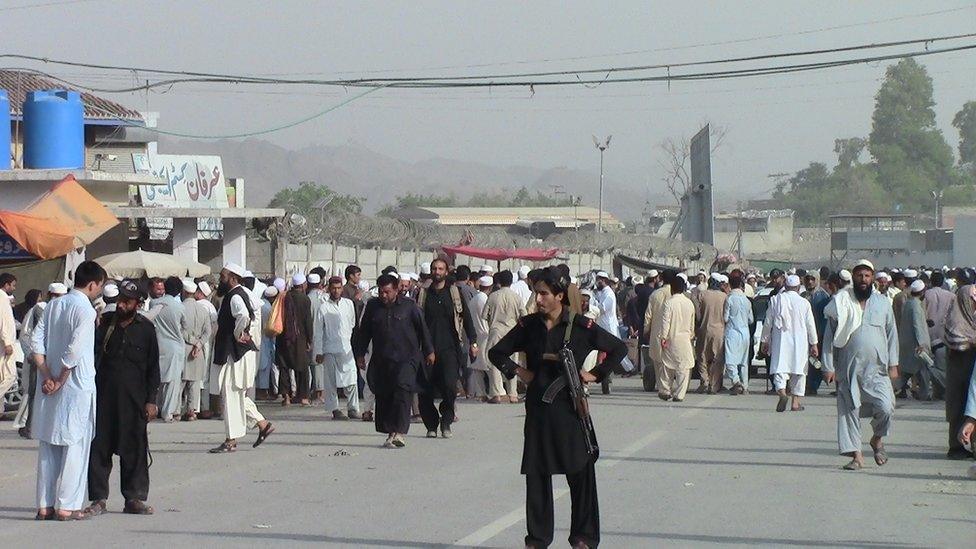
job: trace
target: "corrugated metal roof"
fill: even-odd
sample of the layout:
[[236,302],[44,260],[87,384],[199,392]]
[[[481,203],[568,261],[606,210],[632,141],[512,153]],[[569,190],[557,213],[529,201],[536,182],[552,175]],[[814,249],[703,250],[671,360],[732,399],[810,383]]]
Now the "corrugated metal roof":
[[89,120],[110,120],[143,121],[142,117],[139,113],[120,104],[74,88],[69,87],[60,82],[45,77],[29,71],[17,70],[0,70],[0,89],[7,90],[12,117],[22,117],[22,106],[27,93],[31,91],[55,89],[77,91],[82,95],[85,118]]

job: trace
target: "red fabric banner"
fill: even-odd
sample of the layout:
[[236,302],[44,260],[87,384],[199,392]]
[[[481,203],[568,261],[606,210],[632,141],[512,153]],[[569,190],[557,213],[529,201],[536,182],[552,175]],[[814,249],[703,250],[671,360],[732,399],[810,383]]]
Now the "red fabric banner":
[[514,249],[494,248],[480,248],[468,246],[441,246],[444,252],[451,255],[455,255],[459,254],[482,259],[499,261],[509,259],[519,259],[529,261],[547,261],[553,259],[559,255],[560,250],[556,248],[547,249],[533,248]]

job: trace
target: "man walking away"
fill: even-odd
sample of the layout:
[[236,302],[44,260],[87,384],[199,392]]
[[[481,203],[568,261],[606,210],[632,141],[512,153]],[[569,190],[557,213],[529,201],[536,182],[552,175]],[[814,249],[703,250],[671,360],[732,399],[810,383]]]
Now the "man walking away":
[[695,364],[693,340],[695,336],[695,306],[686,294],[687,282],[682,272],[671,280],[671,296],[665,304],[662,313],[662,330],[657,343],[661,348],[661,358],[662,364],[659,397],[663,400],[684,401],[690,380],[691,371]]
[[185,365],[182,378],[182,420],[187,421],[195,421],[200,410],[203,380],[209,373],[208,355],[207,351],[211,338],[211,324],[209,310],[197,301],[198,285],[191,280],[184,280],[184,299],[183,303],[185,318],[184,326],[185,356]]
[[946,381],[948,351],[945,341],[946,320],[955,300],[955,294],[943,287],[945,283],[945,276],[942,271],[934,271],[931,277],[931,287],[926,291],[924,303],[931,345],[931,353],[934,363],[930,370],[932,379],[932,398],[938,400],[944,398]]
[[744,282],[742,270],[734,270],[730,276],[731,293],[726,300],[724,307],[725,334],[724,343],[725,373],[731,385],[730,390],[730,395],[741,395],[748,392],[749,374],[749,354],[750,338],[749,327],[754,321],[751,303],[743,290]]
[[157,337],[160,357],[159,366],[161,380],[158,405],[161,418],[168,423],[173,422],[179,413],[181,392],[186,356],[185,340],[183,333],[185,321],[185,308],[179,297],[183,289],[183,281],[176,277],[169,277],[164,282],[164,295],[155,300],[155,307],[159,308],[153,321]]
[[[305,292],[306,277],[299,273],[292,277],[292,287],[284,296],[284,331],[276,338],[276,352],[278,356],[281,373],[279,386],[282,394],[282,406],[291,405],[292,394],[304,406],[310,405],[308,396],[310,387],[309,372],[309,359],[312,342],[312,322],[310,301]],[[291,373],[294,373],[295,387],[291,383]]]
[[799,276],[790,274],[786,279],[785,290],[771,298],[763,326],[762,339],[763,351],[771,356],[770,372],[774,377],[774,387],[779,397],[776,412],[785,412],[792,394],[792,411],[802,411],[801,397],[806,393],[806,374],[810,356],[818,356],[816,328],[809,301],[799,295],[801,283]]
[[158,343],[153,324],[138,313],[146,297],[134,281],[123,281],[119,287],[120,293],[115,312],[108,315],[98,329],[95,341],[97,363],[95,380],[97,388],[95,434],[91,447],[88,476],[88,490],[91,503],[86,512],[93,516],[105,513],[113,455],[119,455],[121,490],[125,500],[124,513],[148,515],[153,513],[153,508],[145,503],[148,498],[149,484],[149,457],[147,423],[157,413],[156,396],[160,381]]
[[708,278],[708,288],[699,293],[696,310],[697,326],[696,342],[697,350],[697,360],[700,382],[698,393],[716,394],[722,389],[722,379],[725,367],[725,361],[723,356],[725,331],[724,312],[727,296],[720,288],[722,280],[722,275],[715,273]]
[[923,305],[927,291],[923,280],[915,280],[909,288],[909,295],[902,305],[901,312],[902,317],[898,328],[899,350],[899,361],[901,376],[895,385],[895,391],[899,398],[905,398],[909,389],[909,379],[917,376],[918,390],[916,397],[920,400],[931,400],[931,390],[932,382],[931,367],[934,363],[930,356],[931,343]]

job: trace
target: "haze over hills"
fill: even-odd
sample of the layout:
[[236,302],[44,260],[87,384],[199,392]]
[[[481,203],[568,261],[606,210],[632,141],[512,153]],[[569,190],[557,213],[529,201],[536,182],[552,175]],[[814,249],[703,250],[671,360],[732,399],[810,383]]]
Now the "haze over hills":
[[[306,181],[315,181],[339,192],[366,198],[366,212],[372,214],[405,193],[456,195],[463,199],[477,193],[507,188],[514,191],[523,185],[531,191],[552,192],[550,185],[562,185],[565,193],[583,196],[583,204],[597,206],[599,173],[559,167],[545,169],[527,166],[497,167],[477,162],[436,158],[415,162],[399,160],[357,144],[334,146],[310,146],[293,151],[260,139],[201,141],[162,139],[159,146],[159,152],[170,154],[212,154],[221,156],[225,172],[230,177],[244,177],[246,182],[246,206],[263,208],[279,190]],[[605,208],[622,220],[638,220],[648,198],[654,204],[668,201],[664,195],[649,195],[643,184],[622,183],[608,176],[605,182]]]

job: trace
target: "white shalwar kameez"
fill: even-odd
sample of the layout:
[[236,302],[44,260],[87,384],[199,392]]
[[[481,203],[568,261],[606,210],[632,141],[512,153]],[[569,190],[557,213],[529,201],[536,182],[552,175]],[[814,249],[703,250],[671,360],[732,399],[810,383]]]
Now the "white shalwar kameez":
[[357,369],[351,343],[352,333],[356,323],[355,306],[350,299],[340,297],[339,301],[334,301],[326,294],[327,298],[319,307],[314,316],[313,343],[316,355],[323,355],[323,379],[325,387],[325,407],[327,412],[333,412],[339,409],[338,388],[342,387],[347,397],[347,411],[359,413],[357,378]]
[[810,303],[795,291],[789,290],[772,296],[763,327],[762,341],[769,344],[770,360],[770,371],[774,376],[774,386],[776,390],[785,390],[796,397],[805,395],[806,377],[809,353],[809,347],[817,343],[816,327]]
[[95,407],[96,398],[94,344],[97,313],[86,295],[74,289],[65,296],[53,301],[45,310],[41,320],[34,330],[31,344],[33,352],[43,356],[48,369],[56,379],[65,367],[72,370],[62,387],[50,396],[42,393],[43,379],[36,384],[31,436],[39,441],[37,475],[37,507],[41,509],[53,507],[60,510],[81,510],[87,499],[87,476],[90,446],[94,433]]
[[[255,352],[248,352],[242,359],[235,362],[229,355],[226,363],[219,368],[218,389],[222,397],[224,410],[223,415],[227,439],[236,439],[244,436],[247,430],[255,427],[259,421],[263,421],[264,417],[258,410],[253,401],[247,396],[247,392],[253,385],[257,368]],[[259,308],[255,312],[255,318],[252,322],[246,305],[240,295],[231,295],[230,303],[231,313],[235,320],[234,338],[238,339],[250,326],[253,333],[256,325],[260,331]]]

